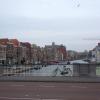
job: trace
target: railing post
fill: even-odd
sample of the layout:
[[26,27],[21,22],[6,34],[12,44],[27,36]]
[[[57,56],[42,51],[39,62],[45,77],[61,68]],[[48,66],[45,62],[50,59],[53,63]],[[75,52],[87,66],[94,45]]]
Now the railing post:
[[89,76],[94,77],[96,77],[96,68],[97,64],[89,64]]
[[79,64],[73,64],[73,76],[79,76],[79,66],[80,68]]

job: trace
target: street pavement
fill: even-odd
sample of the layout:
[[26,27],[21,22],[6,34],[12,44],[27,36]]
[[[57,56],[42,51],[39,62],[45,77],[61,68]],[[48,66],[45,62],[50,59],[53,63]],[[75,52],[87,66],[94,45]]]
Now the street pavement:
[[15,76],[4,76],[0,77],[0,82],[64,82],[69,83],[67,82],[73,83],[71,82],[76,83],[100,83],[100,77],[75,77],[61,76],[26,76],[28,75],[22,76],[17,75]]
[[71,83],[55,82],[0,82],[0,100],[100,100],[100,83]]

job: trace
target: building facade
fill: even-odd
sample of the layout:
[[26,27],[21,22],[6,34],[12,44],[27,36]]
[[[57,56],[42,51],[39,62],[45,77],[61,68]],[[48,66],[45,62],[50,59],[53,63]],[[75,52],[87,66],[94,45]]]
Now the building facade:
[[26,64],[30,64],[32,61],[31,62],[32,56],[31,52],[32,48],[31,50],[31,44],[28,42],[20,42],[20,45],[22,49],[21,53],[22,52],[23,52],[22,57],[23,59],[21,60],[24,60]]
[[67,56],[67,54],[66,47],[62,45],[56,45],[53,41],[52,45],[46,45],[44,48],[44,56],[45,58],[44,59],[48,61],[52,61],[53,59],[53,61],[66,60]]
[[0,64],[6,64],[6,46],[0,44]]
[[0,39],[0,48],[3,48],[0,51],[1,61],[1,63],[3,59],[5,60],[6,64],[12,65],[15,64],[26,64],[41,63],[47,61],[45,62],[52,61],[62,61],[67,60],[67,54],[68,56],[66,49],[66,47],[65,46],[61,44],[62,45],[56,45],[54,42],[50,45],[46,45],[45,47],[41,47],[36,45],[32,45],[28,42],[21,42],[16,39],[12,39],[4,38],[5,39]]
[[94,49],[90,51],[91,55],[90,58],[89,58],[91,63],[100,63],[100,43],[98,43],[98,44]]

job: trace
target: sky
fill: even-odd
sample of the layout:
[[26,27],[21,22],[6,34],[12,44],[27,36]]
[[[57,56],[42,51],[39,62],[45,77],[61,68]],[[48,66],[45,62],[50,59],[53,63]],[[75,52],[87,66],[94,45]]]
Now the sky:
[[68,50],[75,50],[79,51],[90,50],[94,48],[100,40],[100,0],[0,0],[0,38],[16,38],[20,41],[27,41],[31,43],[36,44],[40,46],[42,46],[50,44],[53,42],[55,42],[57,44],[64,44]]

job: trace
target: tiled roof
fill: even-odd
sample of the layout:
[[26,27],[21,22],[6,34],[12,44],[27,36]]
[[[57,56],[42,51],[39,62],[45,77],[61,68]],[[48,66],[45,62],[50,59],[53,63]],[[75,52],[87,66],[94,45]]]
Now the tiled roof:
[[31,44],[28,42],[20,42],[21,45],[27,47],[27,48],[31,48]]
[[10,43],[14,43],[12,44],[16,47],[18,47],[20,43],[17,39],[9,39]]
[[9,40],[8,38],[2,38],[4,39],[0,39],[0,44],[3,45],[8,45],[6,44],[10,41]]

